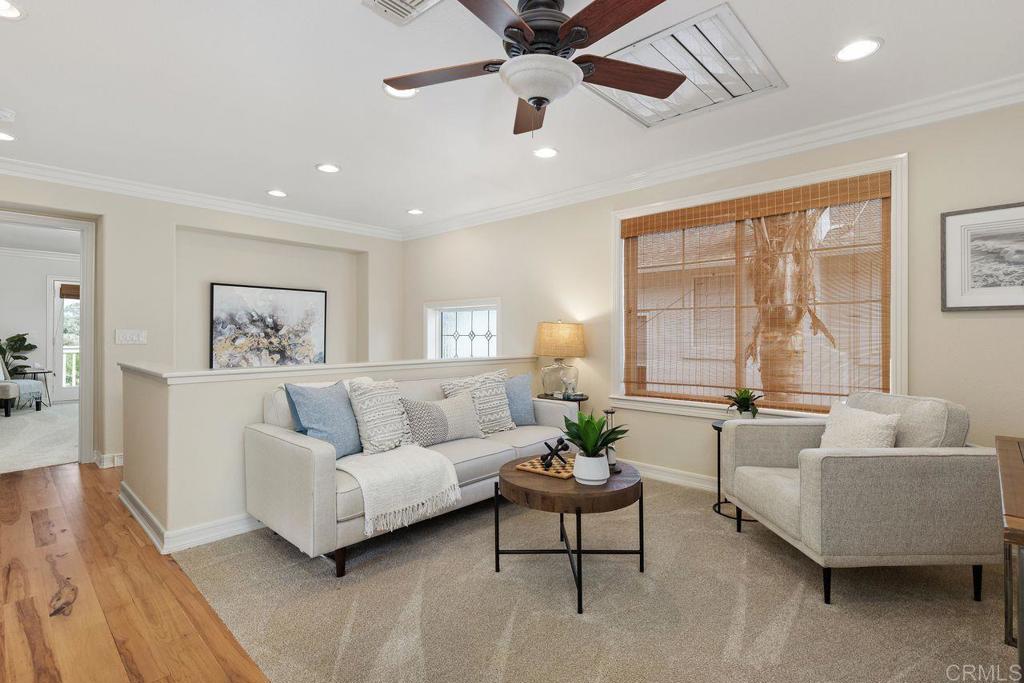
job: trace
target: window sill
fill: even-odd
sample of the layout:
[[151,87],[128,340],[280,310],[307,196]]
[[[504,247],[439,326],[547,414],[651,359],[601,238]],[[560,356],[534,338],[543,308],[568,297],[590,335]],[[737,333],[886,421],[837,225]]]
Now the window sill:
[[[685,400],[619,395],[610,395],[609,400],[612,407],[618,409],[665,414],[714,420],[725,419],[735,419],[738,414],[734,411],[729,411],[721,404]],[[825,417],[820,413],[765,408],[758,411],[758,415],[781,417]]]

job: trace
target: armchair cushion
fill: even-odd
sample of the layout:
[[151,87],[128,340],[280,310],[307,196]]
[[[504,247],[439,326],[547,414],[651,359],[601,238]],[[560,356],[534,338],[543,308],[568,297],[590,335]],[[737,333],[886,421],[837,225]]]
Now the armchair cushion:
[[893,414],[887,415],[854,408],[837,403],[833,405],[826,422],[826,427],[821,439],[821,448],[891,448],[895,444],[899,415]]
[[873,392],[860,392],[849,395],[846,406],[883,414],[899,414],[895,446],[899,448],[906,447],[937,447],[960,448],[965,445],[969,426],[968,412],[963,406],[936,398],[888,394]]
[[767,516],[784,531],[799,539],[801,531],[800,524],[800,472],[799,468],[743,466],[736,469],[734,485],[735,495],[759,514]]
[[794,468],[798,466],[798,456],[802,449],[819,447],[826,420],[822,418],[766,418],[729,420],[724,423],[721,436],[722,480],[724,490],[729,493],[734,491],[733,482],[735,469],[744,466]]

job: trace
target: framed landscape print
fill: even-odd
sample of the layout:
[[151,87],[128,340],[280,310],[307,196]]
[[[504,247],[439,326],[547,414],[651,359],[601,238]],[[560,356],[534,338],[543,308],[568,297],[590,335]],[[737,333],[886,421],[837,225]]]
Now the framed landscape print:
[[210,367],[214,369],[325,364],[326,324],[326,291],[211,283],[211,336]]
[[942,311],[1010,309],[1024,309],[1024,203],[942,213]]

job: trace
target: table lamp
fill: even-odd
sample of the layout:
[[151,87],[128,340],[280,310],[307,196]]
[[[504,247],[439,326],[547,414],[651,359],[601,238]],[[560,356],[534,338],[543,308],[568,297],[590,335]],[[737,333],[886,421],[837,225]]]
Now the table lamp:
[[542,368],[541,373],[543,390],[547,394],[560,395],[576,393],[579,373],[578,369],[565,363],[565,358],[581,358],[586,356],[586,349],[584,341],[583,325],[579,323],[565,323],[560,320],[556,322],[538,322],[534,354],[538,356],[554,358],[554,364]]

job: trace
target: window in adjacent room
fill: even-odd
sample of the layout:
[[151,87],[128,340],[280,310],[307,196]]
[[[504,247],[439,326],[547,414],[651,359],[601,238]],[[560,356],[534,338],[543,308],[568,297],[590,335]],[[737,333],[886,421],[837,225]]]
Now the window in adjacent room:
[[427,358],[448,360],[453,359],[497,357],[499,353],[499,338],[498,334],[499,304],[497,300],[474,300],[463,302],[447,302],[427,305],[425,309]]
[[825,412],[833,400],[856,391],[890,391],[890,175],[889,171],[623,220],[623,382],[626,395],[726,403],[723,395],[738,387],[750,387],[765,395],[762,407]]

